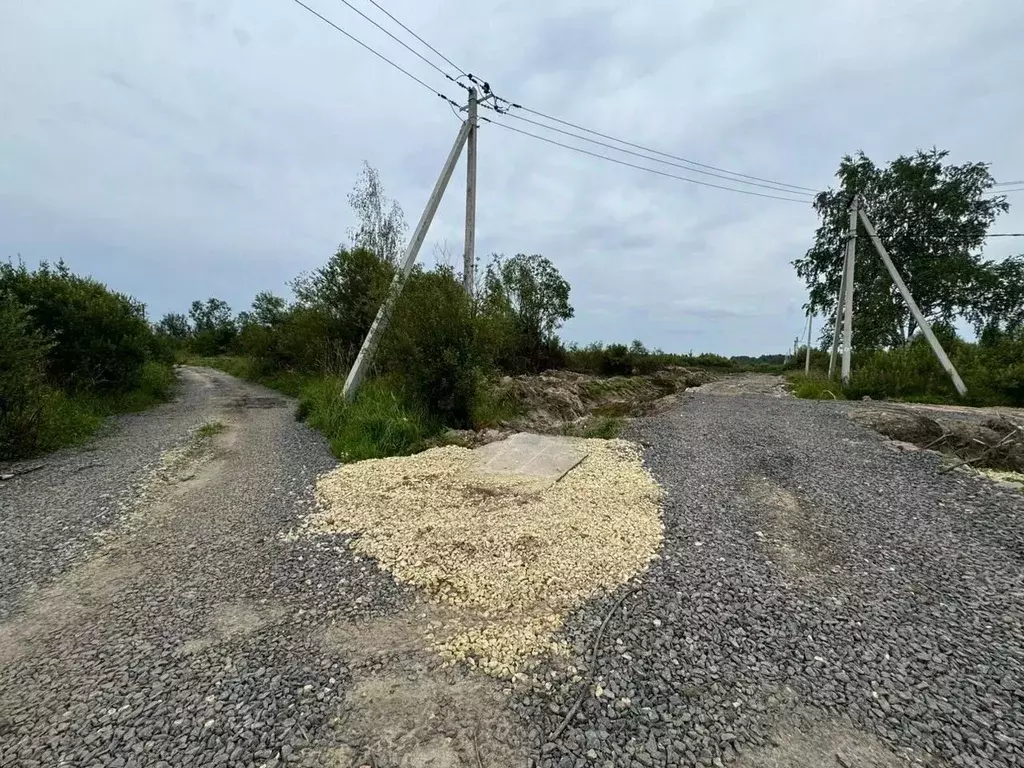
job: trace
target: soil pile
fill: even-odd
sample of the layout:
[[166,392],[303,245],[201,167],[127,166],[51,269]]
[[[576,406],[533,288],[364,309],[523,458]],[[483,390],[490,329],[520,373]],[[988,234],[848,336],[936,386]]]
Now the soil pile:
[[567,425],[591,415],[602,416],[642,416],[654,409],[658,401],[710,381],[713,377],[705,371],[676,367],[671,367],[649,375],[601,377],[566,371],[551,371],[536,375],[505,377],[498,385],[498,396],[512,404],[520,414],[506,425],[514,430],[544,433],[561,433]]
[[892,439],[947,453],[967,465],[1019,473],[1024,472],[1024,425],[1005,416],[980,413],[974,418],[967,417],[960,411],[957,416],[934,416],[908,406],[882,405],[870,404],[855,409],[850,414],[852,419]]

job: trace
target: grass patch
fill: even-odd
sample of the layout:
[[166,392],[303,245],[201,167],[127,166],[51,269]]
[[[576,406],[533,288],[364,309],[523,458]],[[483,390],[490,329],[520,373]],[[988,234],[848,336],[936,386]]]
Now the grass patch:
[[498,427],[522,415],[522,409],[510,392],[496,381],[482,378],[478,383],[476,393],[471,411],[471,419],[474,429],[480,430]]
[[226,430],[226,425],[220,422],[212,422],[204,425],[197,430],[196,435],[199,439],[204,439],[212,437]]
[[621,435],[624,425],[624,420],[620,417],[591,415],[566,427],[564,432],[567,436],[602,439],[614,439]]
[[838,381],[830,381],[823,377],[819,376],[799,374],[789,374],[788,379],[790,388],[793,395],[799,398],[821,400],[841,400],[846,399],[842,387]]
[[402,401],[384,381],[370,381],[363,385],[352,402],[347,402],[342,396],[343,382],[340,378],[324,377],[308,383],[300,395],[297,416],[328,437],[333,452],[340,460],[348,462],[414,453],[425,447],[427,438],[436,432],[420,412]]

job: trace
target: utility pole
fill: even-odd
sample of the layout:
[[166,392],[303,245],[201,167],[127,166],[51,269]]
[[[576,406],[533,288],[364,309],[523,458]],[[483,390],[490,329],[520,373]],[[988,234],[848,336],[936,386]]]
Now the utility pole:
[[470,132],[470,121],[463,123],[439,176],[406,250],[400,270],[396,274],[387,294],[370,328],[354,363],[347,376],[343,391],[344,399],[351,400],[369,369],[381,337],[386,330],[394,307],[401,293],[405,281],[411,271],[430,225]]
[[848,231],[843,264],[841,275],[839,291],[837,298],[833,329],[831,349],[828,372],[828,380],[833,379],[839,344],[841,323],[843,318],[845,299],[847,291],[847,283],[848,267],[851,256],[851,237]]
[[903,297],[922,332],[942,366],[950,376],[958,392],[962,395],[966,394],[967,388],[933,332],[930,325],[916,303],[882,243],[866,214],[861,210],[859,214],[860,220],[896,286]]
[[846,264],[849,257],[849,244],[845,248],[843,265],[841,274],[839,291],[837,297],[833,328],[832,340],[828,371],[827,377],[829,381],[833,379],[839,344],[840,325],[842,318],[842,309],[845,298],[846,282]]
[[464,267],[464,288],[471,297],[474,293],[475,281],[475,236],[476,198],[478,111],[478,95],[475,87],[468,87],[467,122],[469,128],[467,150],[467,175],[466,198]]
[[856,250],[857,226],[858,197],[854,196],[850,206],[850,212],[847,259],[845,267],[845,288],[843,322],[843,352],[841,372],[841,380],[844,385],[849,383],[851,371],[852,336],[853,303]]
[[811,349],[812,322],[813,316],[809,310],[808,312],[807,335],[805,365],[805,376],[809,376],[810,371]]

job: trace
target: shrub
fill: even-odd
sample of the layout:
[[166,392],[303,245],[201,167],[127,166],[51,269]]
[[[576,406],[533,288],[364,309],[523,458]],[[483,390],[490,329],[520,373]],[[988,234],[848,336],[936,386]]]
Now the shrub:
[[30,327],[27,309],[9,293],[0,293],[0,457],[11,457],[33,453],[37,448],[45,401],[49,394],[45,379],[46,356],[51,346],[39,333]]
[[632,357],[629,349],[625,345],[619,344],[612,344],[604,349],[600,364],[600,374],[609,375],[630,376],[633,371],[633,366]]
[[352,364],[385,296],[395,271],[390,264],[366,248],[348,248],[340,247],[325,266],[298,278],[292,284],[299,306],[283,331],[288,340],[283,346],[307,371],[314,364],[323,372],[343,374]]
[[46,357],[46,368],[50,382],[69,391],[125,392],[138,386],[143,364],[153,355],[153,332],[145,319],[144,306],[125,295],[111,291],[98,281],[73,275],[62,261],[54,269],[44,263],[33,273],[23,265],[0,264],[0,293],[8,292],[26,308],[32,328],[52,341]]
[[449,267],[440,267],[430,272],[413,271],[406,282],[381,348],[380,369],[392,378],[408,400],[439,422],[452,427],[470,427],[480,361],[472,301]]

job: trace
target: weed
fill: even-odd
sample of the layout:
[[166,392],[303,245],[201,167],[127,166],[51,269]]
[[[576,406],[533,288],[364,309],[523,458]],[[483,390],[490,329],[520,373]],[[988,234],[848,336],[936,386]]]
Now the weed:
[[471,413],[472,428],[479,430],[497,427],[516,418],[521,415],[521,409],[508,390],[501,387],[498,382],[490,379],[482,378],[477,383],[476,392]]
[[613,439],[620,436],[624,425],[624,420],[618,417],[610,416],[589,416],[569,426],[565,430],[566,435],[577,437],[603,439]]
[[820,376],[806,376],[802,374],[792,374],[788,377],[792,393],[797,397],[805,399],[830,400],[837,400],[846,399],[843,390],[838,382],[829,380]]
[[342,396],[343,380],[333,377],[324,377],[308,383],[300,395],[299,408],[309,426],[322,432],[330,441],[332,451],[344,462],[398,455],[407,455],[423,448],[426,440],[435,431],[420,411],[402,400],[386,381],[376,380],[365,383],[353,401],[349,402]]
[[220,422],[212,422],[204,425],[195,432],[198,439],[206,439],[214,436],[226,430],[226,425]]

